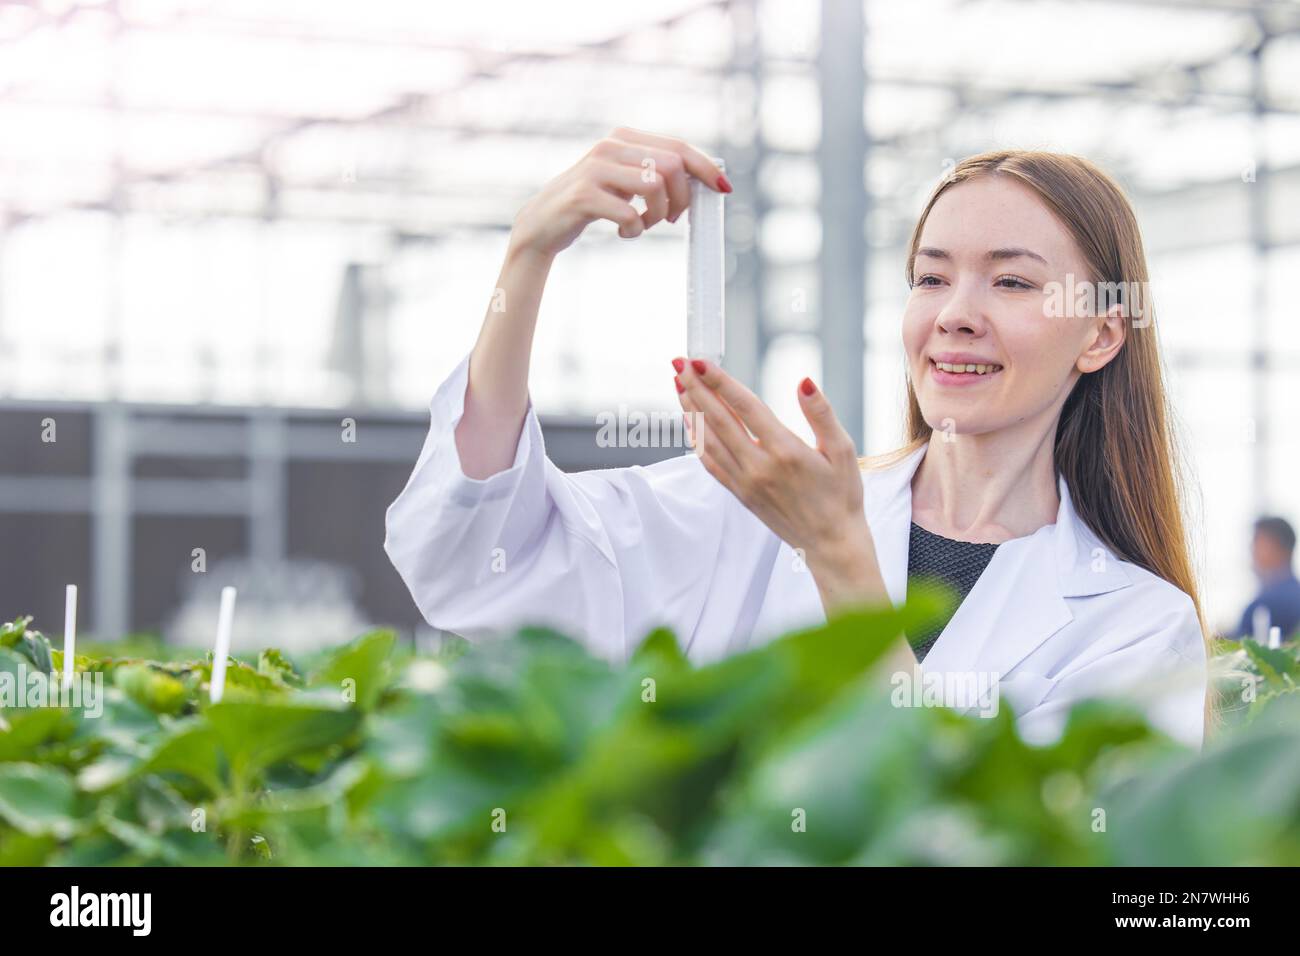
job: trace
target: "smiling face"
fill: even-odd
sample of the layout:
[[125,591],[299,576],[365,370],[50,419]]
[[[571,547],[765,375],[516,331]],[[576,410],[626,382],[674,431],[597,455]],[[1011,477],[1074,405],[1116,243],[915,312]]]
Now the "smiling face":
[[[913,284],[904,314],[903,337],[911,381],[924,418],[932,428],[970,434],[989,432],[1032,420],[1054,421],[1080,374],[1101,368],[1120,349],[1124,323],[1086,315],[1053,315],[1051,282],[1068,291],[1092,280],[1091,270],[1070,233],[1032,189],[1007,175],[984,175],[950,186],[935,202],[923,226],[912,272]],[[994,366],[988,373],[943,371],[936,362],[968,368],[981,363]]]

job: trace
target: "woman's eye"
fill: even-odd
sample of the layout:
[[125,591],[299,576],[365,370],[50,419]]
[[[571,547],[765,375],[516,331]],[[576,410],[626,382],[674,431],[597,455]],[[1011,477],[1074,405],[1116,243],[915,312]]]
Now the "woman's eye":
[[941,281],[937,276],[931,275],[924,275],[915,280],[914,286],[931,286],[936,285]]
[[1008,288],[1027,289],[1033,289],[1032,284],[1018,277],[1009,275],[999,277],[994,283]]

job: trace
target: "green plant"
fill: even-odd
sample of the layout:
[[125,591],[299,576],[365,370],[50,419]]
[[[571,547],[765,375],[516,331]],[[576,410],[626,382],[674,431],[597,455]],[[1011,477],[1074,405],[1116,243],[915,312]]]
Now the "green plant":
[[[211,660],[169,661],[77,656],[76,672],[103,680],[102,706],[0,708],[0,864],[964,864],[1293,864],[1300,861],[1300,718],[1290,665],[1267,653],[1251,660],[1272,682],[1230,732],[1195,754],[1153,731],[1136,713],[1102,701],[1078,705],[1058,743],[1038,748],[1021,741],[1008,708],[987,720],[942,709],[892,707],[877,664],[891,637],[929,619],[938,605],[923,595],[903,609],[861,610],[706,667],[691,666],[669,631],[650,633],[626,667],[609,667],[563,636],[538,628],[440,660],[413,654],[385,631],[363,636],[303,669],[271,649],[252,662],[230,661],[223,702],[208,703]],[[61,655],[23,618],[0,630],[0,689],[23,673],[29,689],[61,668]]]
[[1222,639],[1215,642],[1211,673],[1220,691],[1221,713],[1231,725],[1247,726],[1270,710],[1279,698],[1295,695],[1300,684],[1300,642],[1287,643],[1278,648],[1269,648],[1251,639],[1236,640]]

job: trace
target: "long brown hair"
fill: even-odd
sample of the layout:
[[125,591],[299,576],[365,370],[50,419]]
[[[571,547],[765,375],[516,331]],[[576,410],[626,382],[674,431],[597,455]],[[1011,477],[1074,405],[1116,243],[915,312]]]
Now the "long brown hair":
[[[1068,229],[1093,272],[1092,282],[1115,284],[1121,290],[1142,289],[1143,334],[1128,334],[1116,356],[1099,370],[1081,376],[1062,407],[1054,444],[1055,471],[1065,477],[1078,516],[1116,556],[1150,571],[1188,594],[1195,604],[1208,659],[1213,647],[1202,606],[1183,509],[1190,489],[1183,479],[1185,462],[1171,423],[1174,413],[1165,390],[1152,307],[1147,295],[1148,271],[1139,225],[1122,189],[1099,167],[1081,157],[1040,151],[998,150],[963,159],[934,189],[913,230],[906,267],[909,286],[923,228],[937,199],[953,185],[981,176],[1007,175],[1033,190]],[[910,379],[906,387],[905,446],[887,454],[860,459],[863,468],[876,469],[896,462],[929,441],[932,428],[925,422]],[[1219,724],[1213,688],[1206,689],[1205,736]]]

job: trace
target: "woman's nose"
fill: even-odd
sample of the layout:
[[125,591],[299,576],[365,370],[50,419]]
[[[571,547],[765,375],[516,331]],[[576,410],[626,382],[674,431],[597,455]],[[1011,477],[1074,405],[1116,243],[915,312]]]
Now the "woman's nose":
[[936,324],[946,332],[965,331],[978,334],[984,331],[987,321],[977,296],[959,284],[952,289],[936,316]]

